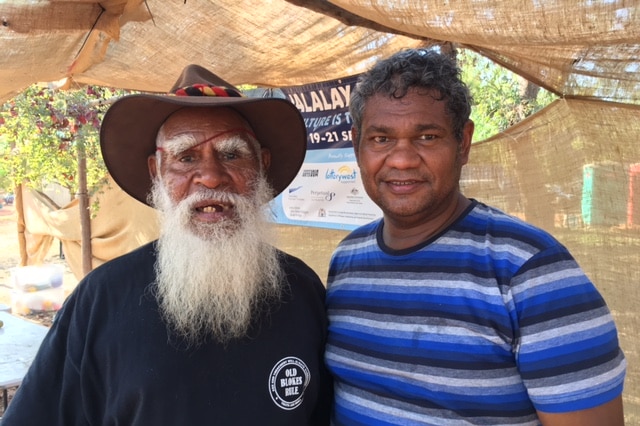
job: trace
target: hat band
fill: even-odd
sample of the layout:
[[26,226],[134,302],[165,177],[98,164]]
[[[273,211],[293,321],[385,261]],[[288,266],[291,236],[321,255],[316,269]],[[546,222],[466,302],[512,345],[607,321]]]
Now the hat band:
[[174,93],[178,96],[201,96],[224,97],[244,97],[239,91],[232,89],[220,86],[201,84],[193,84],[195,85],[188,86],[178,89]]

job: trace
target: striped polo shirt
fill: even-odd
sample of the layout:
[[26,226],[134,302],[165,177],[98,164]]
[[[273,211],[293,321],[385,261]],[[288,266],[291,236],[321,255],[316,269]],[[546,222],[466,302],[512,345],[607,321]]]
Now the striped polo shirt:
[[619,347],[616,328],[604,300],[564,246],[546,232],[495,209],[475,201],[458,220],[438,235],[416,247],[399,251],[390,250],[382,241],[383,220],[373,222],[354,231],[342,241],[332,257],[328,280],[327,304],[330,322],[326,361],[335,379],[335,404],[332,422],[337,425],[539,425],[535,410],[553,413],[587,409],[607,402],[621,394],[626,368],[625,359]]

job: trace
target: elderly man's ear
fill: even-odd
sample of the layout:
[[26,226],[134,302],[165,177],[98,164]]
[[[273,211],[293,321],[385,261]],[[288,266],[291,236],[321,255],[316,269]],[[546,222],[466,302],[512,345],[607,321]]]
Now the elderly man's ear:
[[157,174],[157,165],[156,154],[150,154],[147,159],[148,169],[152,180],[156,178]]
[[271,162],[271,153],[269,149],[267,148],[261,148],[261,159],[263,167],[264,172],[265,171],[269,170]]

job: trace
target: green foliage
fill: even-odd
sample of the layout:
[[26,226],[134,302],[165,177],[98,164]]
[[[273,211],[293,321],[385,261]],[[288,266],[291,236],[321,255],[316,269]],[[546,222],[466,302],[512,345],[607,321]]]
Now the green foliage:
[[24,183],[40,191],[44,185],[55,182],[66,188],[73,194],[78,191],[78,154],[84,152],[86,156],[87,168],[87,184],[90,192],[95,191],[105,182],[107,174],[100,152],[98,131],[102,117],[108,106],[106,100],[122,94],[124,92],[106,88],[89,86],[78,90],[54,90],[36,85],[32,85],[0,108],[0,190],[12,191],[18,184]]
[[474,99],[471,117],[475,124],[474,141],[484,140],[504,130],[548,105],[557,97],[553,94],[540,88],[534,98],[530,99],[523,93],[523,79],[517,75],[497,65],[490,60],[469,50],[460,50],[457,57],[462,71],[462,78],[468,86]]

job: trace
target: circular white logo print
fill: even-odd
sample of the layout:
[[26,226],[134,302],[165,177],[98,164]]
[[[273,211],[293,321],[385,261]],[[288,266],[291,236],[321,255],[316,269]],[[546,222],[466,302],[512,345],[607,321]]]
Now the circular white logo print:
[[298,358],[294,357],[286,357],[279,361],[273,368],[269,376],[269,389],[271,397],[275,404],[281,408],[287,410],[293,410],[302,403],[304,392],[310,381],[310,371],[304,362]]

